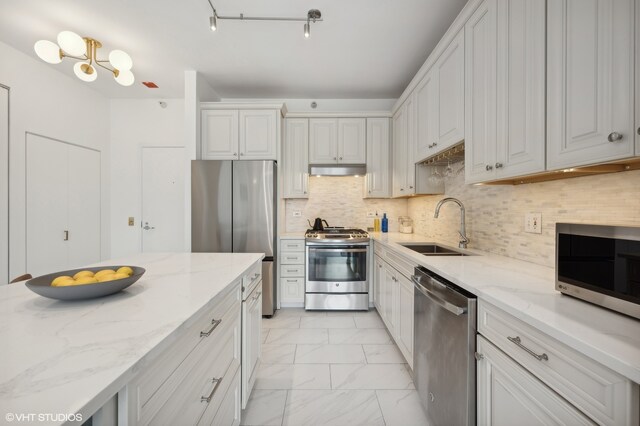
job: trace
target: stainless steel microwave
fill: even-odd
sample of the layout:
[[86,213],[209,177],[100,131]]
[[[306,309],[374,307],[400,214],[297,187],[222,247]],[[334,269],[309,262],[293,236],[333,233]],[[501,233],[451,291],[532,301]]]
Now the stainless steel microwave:
[[640,319],[640,227],[631,227],[557,223],[556,228],[556,289],[563,293],[616,311]]

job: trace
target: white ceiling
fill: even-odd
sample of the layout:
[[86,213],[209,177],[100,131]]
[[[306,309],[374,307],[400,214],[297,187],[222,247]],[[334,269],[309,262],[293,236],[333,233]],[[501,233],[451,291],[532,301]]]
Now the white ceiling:
[[[136,83],[130,88],[121,87],[100,70],[98,80],[90,84],[109,98],[164,97],[183,97],[184,70],[198,70],[222,98],[358,98],[369,99],[398,97],[464,5],[466,0],[213,0],[219,15],[252,15],[304,17],[310,8],[321,9],[324,21],[311,25],[311,38],[304,39],[302,22],[254,22],[220,21],[218,31],[212,33],[207,25],[211,10],[206,0],[0,0],[0,40],[34,57],[33,44],[40,39],[54,40],[60,30],[71,30],[81,35],[94,37],[104,44],[102,58],[112,49],[122,49],[133,57]],[[71,75],[72,61],[67,59],[60,65],[49,65]],[[144,87],[141,81],[155,81],[161,88],[152,90]]]

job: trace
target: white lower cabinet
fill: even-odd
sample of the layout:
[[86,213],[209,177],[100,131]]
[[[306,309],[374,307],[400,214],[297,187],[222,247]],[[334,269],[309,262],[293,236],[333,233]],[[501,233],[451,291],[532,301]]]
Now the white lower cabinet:
[[552,390],[484,338],[478,335],[477,346],[478,357],[477,368],[477,425],[507,426],[518,425],[526,426],[541,425],[591,425],[595,424]]
[[399,324],[397,334],[399,338],[398,344],[401,346],[401,351],[407,354],[409,364],[412,366],[413,353],[414,323],[414,296],[413,285],[411,281],[401,274],[397,274],[398,280],[398,292]]
[[297,239],[283,238],[280,241],[279,261],[280,265],[280,301],[282,307],[300,307],[304,306],[305,277],[305,242],[304,238]]
[[262,341],[261,336],[262,304],[262,281],[260,281],[254,288],[242,305],[242,408],[245,408],[249,399],[255,381],[260,359]]

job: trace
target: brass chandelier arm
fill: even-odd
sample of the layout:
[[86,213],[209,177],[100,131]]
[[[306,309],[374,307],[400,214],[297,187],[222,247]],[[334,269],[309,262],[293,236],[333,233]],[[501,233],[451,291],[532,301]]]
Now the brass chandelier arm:
[[109,62],[108,60],[95,60],[95,64],[98,66],[111,72],[117,77],[119,75],[119,71],[117,69],[113,68],[113,69],[104,65],[102,65],[102,63]]
[[316,22],[321,22],[324,20],[321,18],[315,19],[303,18],[281,17],[256,17],[244,16],[244,14],[240,14],[239,16],[224,16],[216,15],[218,20],[231,20],[254,21],[278,21],[301,22],[306,22],[310,20],[315,23]]

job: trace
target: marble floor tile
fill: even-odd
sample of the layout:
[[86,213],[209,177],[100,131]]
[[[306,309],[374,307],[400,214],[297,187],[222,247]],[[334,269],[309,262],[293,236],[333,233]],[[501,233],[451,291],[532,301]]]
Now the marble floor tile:
[[260,364],[256,377],[255,385],[254,389],[331,389],[329,364]]
[[385,345],[363,345],[363,349],[366,357],[367,363],[372,364],[402,364],[407,363],[403,355],[395,344],[389,344]]
[[261,331],[262,339],[262,343],[265,343],[267,339],[269,331],[269,329],[267,329],[263,328]]
[[353,317],[302,317],[300,323],[300,329],[330,329],[355,328],[355,323]]
[[371,308],[366,311],[326,311],[326,315],[330,317],[335,316],[339,317],[340,316],[350,316],[354,317],[373,316],[379,316],[375,308]]
[[428,424],[426,416],[419,399],[417,391],[413,390],[377,390],[376,392],[381,409],[387,426],[423,426]]
[[328,344],[328,331],[325,329],[270,329],[266,343],[273,344]]
[[366,316],[354,316],[354,320],[357,328],[366,328],[371,329],[375,328],[384,330],[385,326],[381,318],[377,315],[373,316],[374,315],[368,315]]
[[282,423],[287,392],[286,390],[262,390],[254,389],[252,392],[246,408],[242,413],[241,425],[272,426],[280,426]]
[[292,344],[277,345],[271,344],[262,344],[261,362],[269,364],[293,364],[296,350],[296,345]]
[[333,389],[415,389],[412,379],[405,365],[401,364],[336,364],[331,366],[331,381]]
[[389,344],[393,342],[385,329],[353,329],[332,329],[328,330],[329,336],[329,344]]
[[292,329],[300,328],[300,317],[294,317],[296,316],[288,317],[274,317],[269,319],[265,318],[262,319],[262,327],[265,328],[271,329],[275,328]]
[[289,317],[327,317],[326,311],[307,311],[303,308],[283,308],[276,311],[274,318]]
[[381,411],[374,392],[366,390],[337,391],[333,390],[324,391],[294,390],[289,392],[284,412],[283,425],[305,426],[309,425],[326,426],[376,425],[385,426]]
[[323,363],[334,364],[349,363],[364,364],[366,361],[361,345],[348,345],[297,345],[295,360],[295,364],[310,364]]

